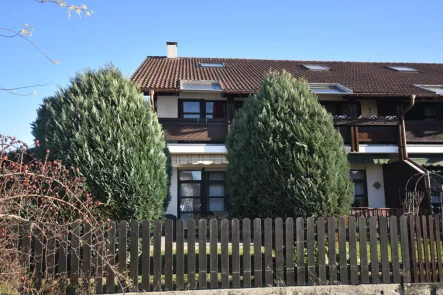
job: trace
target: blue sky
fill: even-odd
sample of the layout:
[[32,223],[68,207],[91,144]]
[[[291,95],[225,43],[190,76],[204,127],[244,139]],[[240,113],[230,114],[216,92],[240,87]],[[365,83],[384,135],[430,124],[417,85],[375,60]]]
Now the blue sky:
[[40,4],[32,0],[0,0],[0,27],[19,30],[25,22],[35,29],[31,40],[52,58],[60,60],[61,64],[51,64],[27,43],[19,38],[10,39],[0,38],[0,86],[4,88],[51,83],[47,86],[29,89],[38,93],[34,96],[16,96],[0,91],[1,112],[0,117],[0,134],[13,135],[29,143],[33,140],[30,131],[30,123],[36,118],[36,110],[43,98],[54,93],[58,85],[65,86],[76,72],[87,67],[95,68],[110,62],[120,68],[125,75],[130,76],[147,55],[166,55],[165,41],[178,41],[178,56],[227,57],[243,57],[273,59],[432,62],[443,63],[443,20],[441,16],[443,1],[377,0],[368,1],[354,0],[315,0],[255,1],[234,0],[212,1],[204,0],[179,1],[131,0],[124,1],[110,0],[65,0],[69,3],[88,5],[96,13],[91,17],[79,18],[75,15],[68,19],[66,10],[51,4]]

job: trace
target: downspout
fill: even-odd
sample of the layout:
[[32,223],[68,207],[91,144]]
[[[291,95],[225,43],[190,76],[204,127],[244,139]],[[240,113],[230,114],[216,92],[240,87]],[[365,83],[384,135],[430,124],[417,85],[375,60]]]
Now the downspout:
[[153,90],[149,90],[150,101],[151,105],[153,111],[155,111],[154,99],[155,91]]
[[405,114],[415,105],[415,101],[416,95],[411,95],[409,104],[403,112],[402,112],[400,120],[401,126],[401,144],[402,146],[400,151],[402,160],[408,163],[413,167],[420,173],[425,174],[424,178],[426,194],[428,202],[428,214],[431,214],[433,212],[432,208],[431,185],[430,176],[429,171],[409,158],[407,150],[407,145],[405,125]]

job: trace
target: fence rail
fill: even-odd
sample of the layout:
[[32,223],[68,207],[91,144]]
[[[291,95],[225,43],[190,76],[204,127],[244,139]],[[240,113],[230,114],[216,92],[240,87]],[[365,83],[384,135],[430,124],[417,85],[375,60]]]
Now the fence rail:
[[[44,280],[41,269],[49,268],[56,273],[67,273],[67,280],[61,282],[74,286],[90,278],[95,281],[97,293],[136,290],[150,291],[157,290],[214,289],[301,285],[402,283],[417,282],[443,282],[442,251],[442,220],[437,216],[352,217],[344,217],[281,219],[210,220],[166,222],[109,222],[105,227],[106,233],[104,241],[88,242],[88,225],[74,224],[70,236],[66,238],[66,247],[61,247],[56,255],[50,250],[60,246],[44,240],[29,240],[30,227],[25,225],[22,230],[22,247],[46,259],[33,259],[27,262],[39,281]],[[79,246],[80,251],[72,251]]]

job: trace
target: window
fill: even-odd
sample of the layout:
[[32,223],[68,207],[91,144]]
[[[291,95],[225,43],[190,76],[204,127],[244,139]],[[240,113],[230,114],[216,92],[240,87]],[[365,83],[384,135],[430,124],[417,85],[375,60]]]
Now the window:
[[181,80],[180,83],[180,89],[182,90],[195,91],[221,91],[222,89],[220,83],[216,81],[210,81],[190,80]]
[[406,112],[405,119],[408,120],[414,120],[435,121],[443,121],[443,103],[423,102],[417,102],[407,114]]
[[310,70],[319,71],[329,71],[330,69],[329,67],[321,65],[317,65],[307,64],[309,65],[304,65],[302,66]]
[[179,188],[179,217],[185,220],[190,219],[198,219],[207,215],[212,215],[216,212],[226,212],[226,195],[225,171],[208,171],[203,170],[179,170],[179,178],[178,182]]
[[410,67],[402,66],[388,66],[389,69],[400,72],[419,72],[415,69]]
[[222,63],[218,63],[204,62],[200,62],[199,65],[201,67],[207,67],[222,68],[226,66]]
[[179,100],[179,118],[196,118],[219,119],[224,119],[226,116],[226,101],[219,101],[197,100]]
[[414,85],[417,87],[433,92],[435,92],[435,94],[443,95],[443,85]]
[[354,200],[353,207],[368,207],[367,189],[366,182],[366,174],[365,170],[360,170],[352,169],[350,172],[350,177],[354,184]]
[[352,90],[349,89],[339,84],[309,84],[309,87],[311,91],[317,94],[341,94],[352,93]]

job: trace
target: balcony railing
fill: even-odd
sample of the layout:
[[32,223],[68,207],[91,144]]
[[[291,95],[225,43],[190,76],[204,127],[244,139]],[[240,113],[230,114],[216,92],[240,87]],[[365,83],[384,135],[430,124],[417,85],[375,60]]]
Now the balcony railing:
[[395,144],[398,144],[399,140],[399,132],[400,124],[398,120],[383,120],[379,119],[375,120],[365,119],[345,119],[341,120],[334,120],[334,126],[338,129],[344,140],[345,144],[351,145],[351,152],[359,152],[359,143]]
[[[398,144],[400,124],[398,120],[391,121],[387,120],[345,119],[347,120],[335,120],[334,125],[340,132],[346,144],[350,145],[352,151],[358,152],[360,144],[364,143],[383,144]],[[197,142],[218,143],[224,142],[229,129],[229,124],[228,120],[222,119],[193,119],[171,118],[160,118],[159,120],[163,127],[169,141]],[[443,122],[413,121],[406,121],[407,143],[443,143]]]

